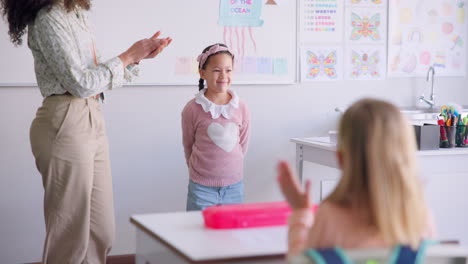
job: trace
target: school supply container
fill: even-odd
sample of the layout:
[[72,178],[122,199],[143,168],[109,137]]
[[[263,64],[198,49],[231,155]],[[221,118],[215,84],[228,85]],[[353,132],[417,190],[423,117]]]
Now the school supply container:
[[444,125],[446,126],[440,126],[440,148],[451,148],[455,147],[455,144],[456,126],[448,126]]
[[416,135],[416,139],[418,150],[432,150],[439,149],[439,144],[440,146],[439,140],[440,136],[439,135],[439,125],[425,124],[423,125],[414,125],[415,135]]
[[[286,225],[288,217],[292,211],[287,202],[283,201],[279,202],[252,203],[246,204],[218,205],[209,207],[202,211],[205,225],[207,228],[220,229],[246,228],[253,227],[261,227]],[[311,209],[314,213],[319,206],[315,205]]]
[[458,125],[456,130],[455,141],[456,147],[467,147],[468,145],[468,135],[467,130],[468,126],[466,125]]

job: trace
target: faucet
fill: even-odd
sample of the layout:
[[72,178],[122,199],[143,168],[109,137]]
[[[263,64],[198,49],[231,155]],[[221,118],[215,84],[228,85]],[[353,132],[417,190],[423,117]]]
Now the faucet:
[[339,113],[342,114],[345,112],[344,108],[340,107],[336,107],[334,110],[334,111]]
[[428,104],[431,109],[435,106],[435,99],[434,84],[434,80],[435,70],[433,66],[430,66],[427,73],[426,80],[428,83],[429,81],[429,77],[431,80],[431,94],[429,99],[425,98],[424,94],[423,94],[419,97],[419,101],[421,102],[425,101],[424,102]]

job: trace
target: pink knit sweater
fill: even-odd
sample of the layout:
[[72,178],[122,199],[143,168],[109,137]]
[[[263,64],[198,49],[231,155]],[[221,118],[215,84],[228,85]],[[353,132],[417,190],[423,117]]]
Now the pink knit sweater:
[[[230,185],[239,182],[243,177],[243,167],[244,155],[246,154],[249,140],[250,120],[250,114],[245,103],[239,100],[235,107],[231,107],[228,115],[229,119],[222,115],[214,119],[211,112],[206,112],[201,104],[197,103],[196,99],[192,99],[185,107],[182,113],[182,123],[183,143],[186,161],[189,168],[189,175],[192,181],[202,185],[214,187],[220,187]],[[211,107],[219,107],[216,104]]]

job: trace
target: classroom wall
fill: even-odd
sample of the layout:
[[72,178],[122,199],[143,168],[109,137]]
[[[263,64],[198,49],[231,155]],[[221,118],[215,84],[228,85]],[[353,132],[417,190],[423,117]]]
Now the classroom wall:
[[[108,103],[104,106],[111,153],[117,229],[117,236],[112,255],[133,253],[135,249],[134,227],[129,222],[130,215],[135,214],[176,211],[184,211],[188,176],[181,144],[180,113],[184,105],[197,91],[196,85],[192,87],[185,86],[149,87],[124,87],[108,93]],[[343,107],[364,95],[383,98],[402,106],[414,106],[423,89],[429,87],[423,78],[409,78],[380,81],[343,81],[326,83],[285,85],[250,85],[234,87],[239,95],[249,105],[252,116],[252,134],[250,148],[245,161],[245,190],[247,202],[272,201],[282,199],[276,183],[275,165],[279,158],[295,161],[295,145],[288,140],[293,137],[326,135],[327,131],[335,128],[338,114],[333,110],[337,107]],[[40,260],[44,233],[44,223],[42,209],[43,190],[40,176],[35,168],[29,144],[29,126],[41,101],[39,90],[33,87],[2,87],[0,91],[0,208],[1,215],[0,236],[0,259],[2,263],[22,263]],[[468,104],[467,78],[436,78],[435,85],[439,103],[454,102]],[[337,174],[336,170],[316,167],[306,163],[304,172],[306,176],[314,173]]]

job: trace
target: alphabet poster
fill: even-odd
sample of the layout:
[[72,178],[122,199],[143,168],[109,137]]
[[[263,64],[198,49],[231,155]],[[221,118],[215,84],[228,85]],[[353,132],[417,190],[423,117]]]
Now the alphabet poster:
[[301,42],[341,42],[343,37],[343,28],[342,24],[344,15],[343,16],[344,5],[343,0],[300,0],[300,34]]

